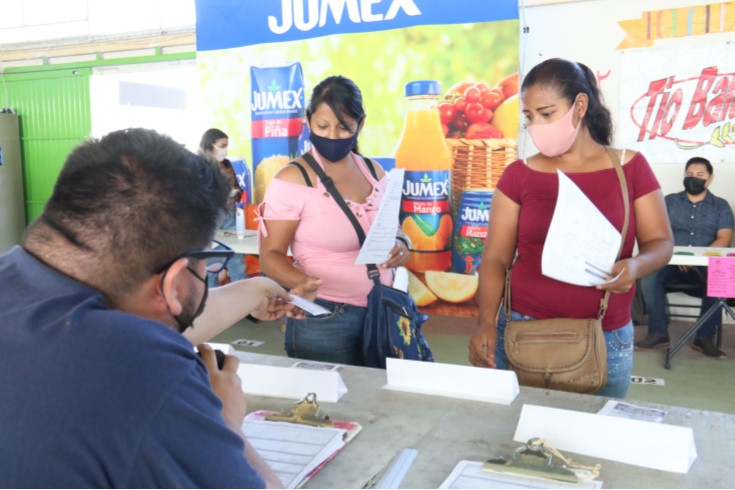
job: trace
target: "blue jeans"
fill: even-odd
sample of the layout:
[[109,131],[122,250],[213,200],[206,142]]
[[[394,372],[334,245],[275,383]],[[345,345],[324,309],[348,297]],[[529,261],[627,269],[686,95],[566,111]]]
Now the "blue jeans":
[[[655,273],[641,279],[641,287],[649,320],[648,325],[648,335],[668,336],[669,317],[666,310],[666,296],[665,287],[670,284],[679,284],[683,283],[707,285],[707,267],[694,267],[685,272],[681,271],[676,265],[666,266]],[[696,338],[714,337],[722,321],[722,313],[713,315],[697,330]],[[717,303],[718,298],[703,296],[700,311],[700,317],[711,307]]]
[[329,310],[330,314],[319,316],[313,316],[307,313],[305,319],[301,320],[287,318],[284,344],[287,355],[291,357],[326,362],[355,365],[362,365],[363,326],[366,312],[366,308],[342,303],[337,303],[317,298],[315,302]]
[[[627,396],[633,364],[634,338],[634,328],[632,321],[622,327],[612,331],[604,331],[607,353],[607,384],[594,394],[601,396],[623,398]],[[498,369],[509,369],[504,343],[505,329],[507,323],[503,307],[501,307],[497,324],[497,338],[495,354],[495,361]],[[516,321],[531,320],[534,318],[511,311],[511,320]]]

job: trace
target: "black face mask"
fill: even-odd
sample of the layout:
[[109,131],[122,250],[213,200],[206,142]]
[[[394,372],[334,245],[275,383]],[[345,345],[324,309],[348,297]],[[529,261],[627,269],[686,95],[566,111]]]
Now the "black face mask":
[[692,195],[698,195],[702,193],[706,190],[706,180],[694,177],[685,177],[683,182],[686,192]]
[[203,312],[208,296],[208,283],[206,279],[199,276],[194,270],[189,267],[186,268],[198,279],[204,283],[204,291],[202,299],[196,311],[192,313],[185,308],[180,315],[174,317],[179,327],[179,332],[182,333],[188,328],[193,326],[193,321]]
[[355,148],[357,140],[358,132],[354,133],[350,138],[334,139],[322,137],[317,135],[312,132],[310,135],[310,140],[318,153],[331,162],[337,162],[344,158],[351,151]]

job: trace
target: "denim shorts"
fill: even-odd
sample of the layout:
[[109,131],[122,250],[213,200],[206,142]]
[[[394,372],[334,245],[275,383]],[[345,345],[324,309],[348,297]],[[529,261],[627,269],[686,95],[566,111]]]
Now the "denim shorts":
[[337,303],[317,298],[315,302],[332,312],[318,317],[307,314],[304,320],[287,319],[284,345],[288,357],[334,363],[356,365],[362,365],[363,326],[366,312],[366,308],[342,303]]
[[[604,331],[607,350],[607,384],[595,394],[601,396],[623,398],[627,396],[633,364],[634,338],[634,328],[632,321],[617,329],[610,331]],[[504,343],[504,338],[506,322],[504,310],[501,306],[497,324],[497,340],[495,354],[495,361],[498,369],[509,369]],[[516,321],[531,320],[534,318],[511,311],[511,320]]]

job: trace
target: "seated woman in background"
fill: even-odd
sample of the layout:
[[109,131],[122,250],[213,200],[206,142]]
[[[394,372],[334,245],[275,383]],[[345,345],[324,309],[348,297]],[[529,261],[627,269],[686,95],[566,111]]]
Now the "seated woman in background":
[[[285,348],[288,356],[321,361],[358,365],[362,364],[362,335],[368,295],[373,285],[365,265],[354,265],[360,246],[355,230],[345,214],[304,159],[300,158],[283,168],[269,184],[261,210],[260,241],[260,259],[263,272],[295,294],[316,302],[329,310],[330,314],[316,317],[308,314],[303,319],[287,318]],[[357,138],[363,128],[365,117],[360,89],[350,80],[341,76],[332,76],[322,81],[315,87],[306,113],[313,147],[309,152],[330,178],[367,234],[378,210],[381,196],[387,185],[385,173],[379,164],[366,162],[357,152]],[[397,240],[385,263],[380,266],[382,284],[391,285],[393,280],[392,268],[408,263],[408,245],[402,237]],[[294,262],[290,262],[287,256],[289,246],[293,252]]]

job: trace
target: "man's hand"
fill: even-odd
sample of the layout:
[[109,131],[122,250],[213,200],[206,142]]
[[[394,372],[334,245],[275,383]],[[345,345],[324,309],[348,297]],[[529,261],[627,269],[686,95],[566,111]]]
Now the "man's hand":
[[257,288],[258,293],[262,294],[262,298],[257,308],[251,312],[251,315],[260,320],[268,321],[280,318],[296,307],[290,304],[291,298],[287,291],[271,279],[264,277],[249,278]]
[[220,399],[223,405],[222,414],[226,424],[232,430],[239,434],[247,411],[247,405],[240,378],[237,374],[239,362],[238,357],[226,355],[222,370],[218,369],[215,354],[211,347],[203,343],[196,347],[209,372],[210,383],[214,392]]

